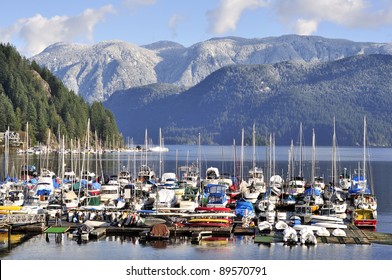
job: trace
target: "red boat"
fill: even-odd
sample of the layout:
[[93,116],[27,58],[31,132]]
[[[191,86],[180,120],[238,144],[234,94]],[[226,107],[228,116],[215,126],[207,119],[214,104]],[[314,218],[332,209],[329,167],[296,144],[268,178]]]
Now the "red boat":
[[358,227],[364,227],[369,228],[376,229],[377,223],[377,215],[375,210],[371,209],[356,209],[354,213],[354,224]]
[[194,211],[199,212],[233,212],[230,208],[222,207],[198,207],[194,209],[196,210]]

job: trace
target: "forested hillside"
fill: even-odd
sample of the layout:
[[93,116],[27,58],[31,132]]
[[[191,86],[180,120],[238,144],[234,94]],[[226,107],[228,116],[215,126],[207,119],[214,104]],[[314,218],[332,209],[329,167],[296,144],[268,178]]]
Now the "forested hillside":
[[392,145],[392,101],[392,55],[359,55],[335,61],[314,63],[300,62],[285,62],[261,65],[233,65],[224,67],[211,74],[203,81],[194,87],[179,94],[169,94],[164,98],[151,98],[135,107],[135,95],[141,88],[113,94],[104,105],[113,111],[118,121],[119,128],[125,136],[133,136],[135,140],[142,142],[144,129],[148,127],[150,136],[156,140],[159,127],[163,129],[166,143],[196,143],[199,131],[205,144],[231,144],[234,139],[240,140],[242,127],[250,139],[252,124],[256,124],[258,137],[264,138],[271,133],[275,134],[277,144],[289,145],[291,140],[298,141],[300,124],[302,121],[305,144],[311,144],[312,129],[315,128],[317,145],[332,145],[333,120],[335,116],[338,141],[339,145],[361,145],[363,132],[363,118],[366,113],[368,126],[368,143],[372,145],[385,146]]
[[118,141],[120,138],[115,119],[112,113],[104,108],[101,103],[96,102],[90,105],[85,102],[82,98],[66,88],[61,81],[57,78],[47,69],[22,57],[14,47],[8,44],[0,44],[0,132],[5,131],[8,127],[13,131],[25,131],[27,122],[29,125],[29,134],[31,143],[46,143],[49,131],[54,135],[63,135],[70,139],[83,139],[86,133],[88,118],[91,118],[91,131],[96,131],[99,138],[103,140]]

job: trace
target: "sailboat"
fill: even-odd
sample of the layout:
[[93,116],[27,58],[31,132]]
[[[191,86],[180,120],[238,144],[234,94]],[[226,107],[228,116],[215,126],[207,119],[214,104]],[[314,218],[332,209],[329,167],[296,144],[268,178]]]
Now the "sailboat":
[[266,186],[264,181],[264,177],[263,170],[257,167],[256,164],[256,136],[255,123],[253,126],[252,140],[253,152],[253,164],[252,168],[249,172],[248,186],[245,192],[244,193],[244,198],[249,201],[253,203],[255,203],[261,194],[264,194],[266,191]]
[[311,204],[321,206],[324,202],[324,201],[321,195],[321,194],[324,189],[323,177],[316,177],[315,172],[316,155],[315,140],[315,133],[313,128],[312,135],[312,178],[312,183],[310,187],[306,188],[304,194],[305,194],[304,201]]
[[[366,227],[376,229],[377,223],[377,212],[375,207],[376,199],[373,188],[369,193],[370,188],[367,184],[366,171],[366,132],[366,115],[364,118],[363,153],[363,181],[358,181],[357,185],[352,188],[359,193],[354,197],[354,201],[362,201],[354,206],[356,207],[353,214],[354,220],[354,224],[359,227]],[[372,204],[366,204],[365,201],[372,202]]]

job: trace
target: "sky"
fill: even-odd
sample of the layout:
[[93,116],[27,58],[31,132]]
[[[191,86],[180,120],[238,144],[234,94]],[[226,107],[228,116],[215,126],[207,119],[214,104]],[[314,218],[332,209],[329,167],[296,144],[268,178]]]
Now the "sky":
[[141,46],[163,40],[176,42],[188,47],[196,43],[216,37],[233,36],[247,38],[260,38],[290,34],[315,35],[330,38],[338,38],[361,42],[371,42],[388,43],[392,42],[392,1],[388,0],[70,0],[64,1],[42,0],[13,0],[2,3],[0,21],[0,42],[9,43],[17,48],[20,53],[28,58],[43,51],[49,45],[59,42],[90,44],[111,40],[119,40]]

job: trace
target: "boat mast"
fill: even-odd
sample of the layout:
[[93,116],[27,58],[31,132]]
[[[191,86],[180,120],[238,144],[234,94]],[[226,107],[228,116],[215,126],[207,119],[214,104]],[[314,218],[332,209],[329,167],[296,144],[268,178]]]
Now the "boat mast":
[[233,139],[233,151],[234,153],[233,158],[234,162],[233,167],[233,174],[234,178],[237,178],[236,169],[236,146],[235,139]]
[[159,128],[159,148],[160,146],[159,153],[159,176],[161,179],[162,175],[162,137],[161,128]]
[[312,167],[311,174],[312,186],[314,186],[315,180],[315,163],[316,159],[315,146],[315,132],[313,127],[312,132]]
[[363,175],[364,181],[366,178],[366,114],[364,117],[364,125],[363,142],[363,169],[362,167],[363,171]]
[[[89,161],[90,145],[90,138],[89,140],[90,134],[89,136],[90,130],[90,118],[88,118],[87,130],[86,134],[87,132],[87,158],[86,167],[86,171],[89,172]],[[88,180],[88,177],[87,178]]]
[[275,142],[275,135],[276,134],[272,133],[272,174],[270,175],[275,175],[276,173],[275,165],[276,159],[275,161],[276,157]]
[[199,175],[198,175],[200,182],[201,180],[201,135],[199,132],[198,137],[198,161]]
[[[61,175],[60,186],[61,196],[60,200],[61,202],[61,206],[63,205],[64,201],[63,200],[63,189],[64,183],[65,165],[65,147],[64,140],[64,136],[63,134],[62,141],[62,146],[61,151],[62,149],[61,166]],[[60,215],[64,214],[63,213],[62,207],[60,209]]]
[[148,166],[147,156],[148,148],[148,143],[147,128],[145,131],[145,165]]
[[290,151],[291,159],[290,157],[291,163],[291,171],[290,178],[294,178],[294,174],[295,170],[294,162],[295,158],[294,153],[294,148],[293,139],[291,139]]
[[29,158],[29,151],[28,153],[29,145],[29,124],[27,121],[26,128],[26,167],[25,180],[29,181],[28,180],[27,178],[28,174],[28,170]]
[[252,158],[253,162],[253,169],[255,172],[256,168],[256,137],[255,122],[253,125],[252,138],[253,154]]
[[6,179],[9,174],[8,167],[9,169],[9,127],[8,127],[5,133],[4,142],[5,142],[4,147],[4,180],[6,180]]
[[302,167],[302,154],[303,156],[302,149],[302,121],[300,124],[300,160],[299,173],[299,177],[302,177],[303,176],[302,172],[303,174],[302,170],[303,172]]
[[269,173],[267,177],[269,178],[269,182],[272,175],[272,147],[273,143],[272,142],[272,134],[270,134],[269,141],[269,150],[268,163],[269,169],[268,167],[269,172],[267,173]]
[[49,130],[47,144],[46,162],[46,164],[45,168],[49,169],[49,151],[51,148],[50,149],[51,134],[51,130]]
[[243,181],[243,174],[244,168],[243,164],[244,158],[244,127],[242,130],[242,134],[241,151],[241,160],[240,171],[241,181]]
[[333,135],[332,152],[332,183],[334,187],[337,181],[337,165],[336,148],[336,131],[335,116],[333,119]]

